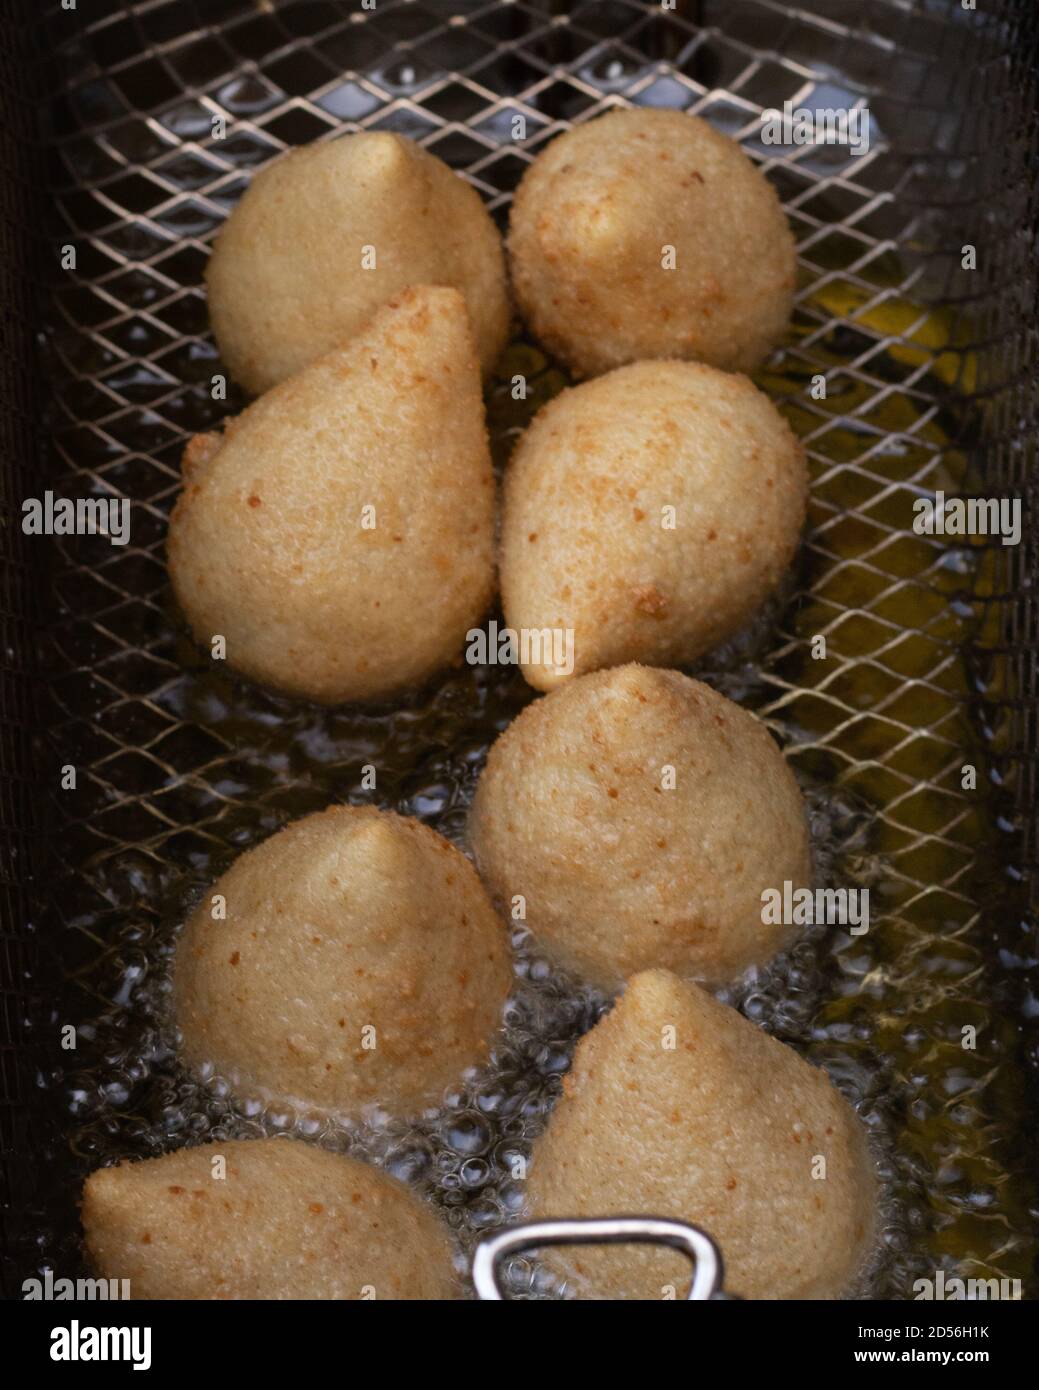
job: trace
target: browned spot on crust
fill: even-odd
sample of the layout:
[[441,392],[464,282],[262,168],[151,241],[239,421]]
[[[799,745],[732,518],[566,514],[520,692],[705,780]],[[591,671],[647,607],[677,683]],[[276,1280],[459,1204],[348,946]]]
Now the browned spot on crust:
[[651,584],[638,587],[633,591],[634,603],[636,610],[655,618],[662,618],[667,615],[667,597]]
[[220,448],[223,441],[222,435],[218,430],[192,436],[187,442],[182,457],[182,473],[185,478],[189,478],[195,472],[206,464]]

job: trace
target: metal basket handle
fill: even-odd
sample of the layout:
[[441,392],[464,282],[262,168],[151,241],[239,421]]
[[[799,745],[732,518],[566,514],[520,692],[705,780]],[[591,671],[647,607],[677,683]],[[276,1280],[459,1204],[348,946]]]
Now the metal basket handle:
[[582,1245],[631,1243],[661,1245],[686,1255],[694,1268],[687,1301],[702,1301],[727,1297],[722,1293],[723,1265],[721,1253],[712,1238],[699,1228],[676,1220],[639,1216],[548,1220],[523,1223],[483,1237],[477,1245],[472,1262],[472,1277],[478,1299],[485,1301],[506,1301],[498,1277],[501,1262],[508,1256],[550,1245]]

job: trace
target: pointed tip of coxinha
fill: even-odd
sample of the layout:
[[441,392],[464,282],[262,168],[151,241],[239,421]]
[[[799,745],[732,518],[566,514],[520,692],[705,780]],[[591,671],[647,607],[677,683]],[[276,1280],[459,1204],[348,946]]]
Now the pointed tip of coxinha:
[[[321,357],[264,393],[240,413],[224,422],[222,435],[218,430],[190,437],[185,447],[181,468],[185,479],[192,481],[218,454],[221,446],[267,414],[281,414],[286,406],[318,398],[335,380],[363,388],[367,396],[374,391],[389,395],[408,393],[448,377],[468,384],[477,396],[482,387],[471,322],[462,294],[451,287],[421,285],[403,289],[380,307],[357,337]],[[466,409],[470,402],[467,396],[459,395],[457,409]],[[362,380],[350,382],[356,368],[362,369]]]
[[392,132],[365,132],[363,139],[341,137],[316,148],[329,151],[324,157],[331,163],[348,165],[355,173],[370,173],[373,177],[386,180],[388,184],[403,170],[407,168],[413,148],[405,138]]
[[422,285],[405,288],[380,307],[357,337],[319,358],[267,392],[241,415],[243,423],[258,405],[287,402],[325,387],[330,378],[349,381],[358,370],[365,392],[381,388],[388,394],[428,393],[430,387],[449,382],[456,387],[463,384],[469,389],[459,396],[458,405],[461,410],[481,393],[481,375],[471,323],[462,294],[454,288]]
[[359,339],[360,352],[375,347],[381,341],[403,353],[414,363],[424,362],[431,368],[471,372],[475,389],[480,390],[480,369],[472,326],[463,296],[457,289],[441,286],[411,286],[392,297],[375,315]]

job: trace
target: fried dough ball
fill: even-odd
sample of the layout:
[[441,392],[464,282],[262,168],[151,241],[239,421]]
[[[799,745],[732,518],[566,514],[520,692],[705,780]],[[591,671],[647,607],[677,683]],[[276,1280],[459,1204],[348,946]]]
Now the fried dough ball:
[[403,136],[386,133],[361,133],[291,151],[256,176],[217,238],[206,274],[212,327],[223,359],[234,378],[253,394],[262,393],[331,350],[345,345],[386,301],[406,287],[423,283],[454,287],[465,297],[483,370],[489,372],[505,344],[511,323],[501,239],[476,190],[440,160]]
[[237,671],[277,690],[327,704],[382,698],[422,680],[460,654],[467,630],[480,619],[492,596],[495,498],[480,383],[464,302],[456,290],[422,287],[406,291],[385,306],[351,346],[322,358],[265,395],[219,433],[195,437],[184,457],[185,488],[171,518],[168,545],[169,575],[198,643],[209,648],[217,634],[226,640],[226,660]]
[[[872,1244],[877,1185],[864,1127],[822,1071],[702,990],[660,969],[634,976],[617,1006],[580,1041],[561,1098],[533,1152],[527,1192],[535,1219],[642,1214],[682,1220],[705,1229],[721,1247],[727,1292],[751,1299],[833,1299],[845,1292],[862,1267]],[[558,1249],[545,1257],[588,1298],[649,1299],[688,1294],[690,1266],[681,1255],[627,1243],[611,1247]]]
[[[667,665],[688,663],[744,625],[774,589],[795,555],[807,503],[807,471],[802,447],[770,401],[746,379],[696,364],[652,362],[635,364],[565,392],[540,411],[515,450],[506,477],[500,560],[504,613],[511,629],[572,631],[573,669],[576,674],[631,660]],[[538,689],[548,689],[569,677],[567,665],[545,646],[527,651],[523,675]]]
[[439,1099],[445,1087],[485,1057],[489,1038],[497,1030],[512,977],[506,932],[467,858],[419,821],[368,808],[337,806],[296,821],[234,862],[192,914],[177,945],[173,979],[175,1012],[186,1062],[200,1071],[210,1065],[239,1092],[344,1115],[376,1103],[393,1114],[410,1114]]
[[519,308],[537,339],[578,376],[594,375],[629,362],[650,358],[693,358],[727,370],[754,371],[783,336],[792,310],[796,263],[794,241],[775,190],[734,141],[714,130],[705,120],[679,112],[641,109],[613,112],[561,135],[538,156],[521,181],[513,201],[508,242],[511,277]]
[[397,1180],[369,1165],[286,1138],[214,1142],[143,1161],[99,1169],[88,1178],[83,1190],[82,1219],[90,1259],[100,1277],[130,1280],[130,1297],[136,1300],[266,1300],[451,1299],[458,1296],[448,1235],[434,1213]]
[[527,925],[550,956],[604,989],[613,989],[637,971],[660,965],[692,978],[719,981],[734,978],[752,964],[763,964],[791,941],[796,928],[762,923],[762,890],[811,886],[809,835],[799,786],[761,721],[710,688],[677,672],[630,665],[582,677],[525,708],[492,747],[472,805],[469,836],[481,877],[506,912],[522,897]]

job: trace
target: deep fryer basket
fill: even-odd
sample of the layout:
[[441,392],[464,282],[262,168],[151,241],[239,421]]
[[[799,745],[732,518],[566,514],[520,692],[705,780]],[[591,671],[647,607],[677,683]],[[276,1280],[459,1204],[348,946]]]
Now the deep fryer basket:
[[[148,1154],[198,1134],[201,1113],[154,1031],[152,988],[183,904],[238,852],[293,816],[355,795],[356,767],[377,751],[383,804],[417,814],[457,840],[486,745],[530,696],[517,676],[456,671],[394,712],[314,712],[214,675],[184,636],[166,581],[162,546],[184,441],[242,403],[211,395],[219,367],[200,282],[210,240],[251,173],[289,146],[361,127],[414,136],[471,179],[503,226],[511,193],[529,159],[558,131],[623,103],[689,108],[741,140],[777,182],[799,243],[800,289],[791,339],[760,377],[808,445],[814,479],[810,525],[791,592],[751,645],[707,666],[707,675],[770,720],[816,802],[818,834],[840,871],[872,883],[884,911],[866,943],[813,940],[779,979],[743,993],[739,1006],[833,1073],[871,1117],[890,1183],[889,1248],[867,1293],[906,1298],[910,1279],[940,1267],[1029,1281],[1035,1254],[1034,1100],[1039,1037],[1034,1007],[1037,685],[1035,400],[1036,20],[1029,0],[992,0],[974,13],[940,0],[723,0],[698,3],[379,0],[374,11],[333,0],[97,0],[76,9],[9,0],[11,42],[1,57],[0,210],[3,226],[2,473],[9,516],[0,534],[4,669],[0,678],[0,811],[3,877],[0,1157],[5,1293],[44,1262],[70,1272],[79,1259],[74,1195],[81,1175],[111,1157]],[[447,1133],[392,1136],[378,1156],[427,1185],[464,1241],[516,1214],[521,1196],[502,1176],[508,1152],[530,1139],[510,1101],[492,1118],[462,1097]],[[939,489],[1030,498],[1020,547],[914,536],[911,501]],[[28,538],[17,524],[21,499],[48,487],[65,496],[124,494],[133,500],[133,543],[117,550],[102,537]],[[762,146],[760,113],[787,100],[809,107],[860,102],[870,109],[870,153]],[[594,1006],[571,999],[545,1036],[505,1051],[506,1095],[552,1097],[566,1048]],[[528,412],[564,382],[533,344],[520,339],[507,362],[533,382]],[[500,462],[526,418],[499,381],[488,407]],[[80,1028],[74,1057],[58,1046],[60,1024]],[[979,1051],[961,1049],[963,1024],[979,1026]],[[828,398],[815,402],[805,387],[823,372]],[[60,791],[60,768],[77,767],[76,791]],[[962,789],[963,765],[978,767],[978,790]],[[810,657],[810,637],[827,637],[826,661]],[[527,141],[510,138],[514,114],[527,118]],[[977,270],[961,269],[965,244],[978,246]]]

